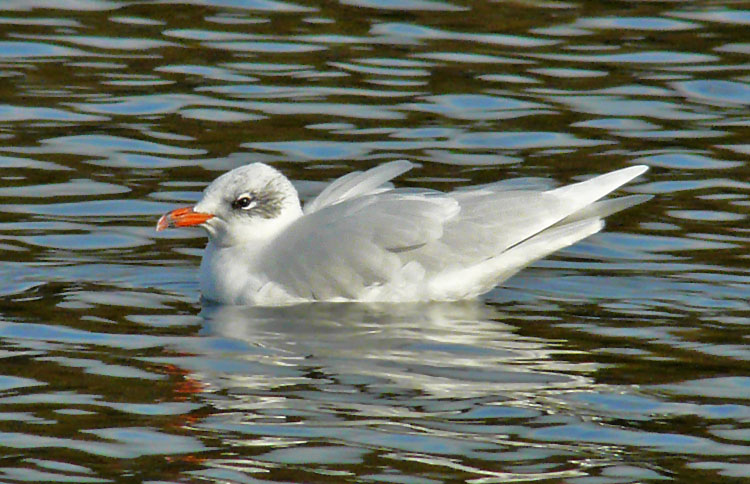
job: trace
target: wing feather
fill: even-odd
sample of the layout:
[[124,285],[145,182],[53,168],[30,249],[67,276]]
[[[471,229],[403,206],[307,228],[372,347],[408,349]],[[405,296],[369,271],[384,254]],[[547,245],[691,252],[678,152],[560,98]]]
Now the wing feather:
[[431,281],[431,291],[445,299],[459,299],[476,296],[490,290],[496,285],[512,276],[523,268],[535,261],[553,252],[568,246],[601,230],[604,225],[603,220],[596,218],[591,218],[557,226],[547,229],[504,252],[484,262],[443,272]]
[[343,201],[372,193],[384,184],[414,167],[414,164],[406,160],[398,160],[383,164],[366,171],[355,171],[341,177],[331,183],[313,200],[305,205],[304,211],[307,215],[323,208]]
[[269,279],[281,285],[296,297],[315,299],[356,298],[365,288],[384,284],[392,280],[408,261],[400,253],[412,247],[428,245],[442,236],[445,224],[459,212],[458,202],[447,196],[429,196],[390,191],[385,193],[374,194],[352,198],[322,207],[296,221],[267,248],[273,253],[265,257],[261,269]]
[[590,218],[601,218],[644,201],[648,198],[638,195],[597,202],[601,198],[646,171],[646,166],[634,166],[606,174],[578,183],[543,192],[523,190],[509,191],[495,190],[491,184],[481,190],[454,192],[450,194],[460,203],[461,213],[445,226],[445,236],[441,240],[445,254],[441,259],[463,264],[496,256],[546,229],[562,222],[567,223]]

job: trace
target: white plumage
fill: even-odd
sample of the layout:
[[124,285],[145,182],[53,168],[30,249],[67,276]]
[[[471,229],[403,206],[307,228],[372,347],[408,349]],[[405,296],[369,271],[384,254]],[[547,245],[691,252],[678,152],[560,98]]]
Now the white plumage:
[[201,290],[205,298],[227,304],[258,305],[279,305],[313,301],[379,301],[396,302],[465,299],[481,295],[532,262],[603,229],[603,217],[644,201],[649,196],[637,195],[602,201],[598,200],[647,170],[647,166],[633,166],[550,191],[506,190],[496,184],[447,193],[427,190],[393,189],[388,182],[414,166],[408,161],[393,161],[363,172],[354,172],[335,180],[302,210],[295,187],[279,171],[258,162],[225,173],[206,188],[202,199],[195,206],[175,210],[161,217],[156,229],[197,225],[206,229],[210,238],[201,266]]

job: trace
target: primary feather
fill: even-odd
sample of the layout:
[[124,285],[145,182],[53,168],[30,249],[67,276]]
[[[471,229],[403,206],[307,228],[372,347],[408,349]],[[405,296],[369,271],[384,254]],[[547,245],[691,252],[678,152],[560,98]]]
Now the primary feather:
[[[333,182],[302,210],[294,188],[280,172],[256,162],[223,175],[207,188],[203,199],[191,210],[209,218],[199,223],[208,230],[210,239],[201,267],[201,289],[206,298],[229,304],[274,305],[308,301],[405,301],[450,300],[475,297],[489,290],[530,263],[601,230],[603,217],[642,202],[649,197],[639,195],[599,201],[604,196],[646,171],[646,166],[634,166],[549,191],[507,190],[496,184],[448,193],[426,190],[418,191],[392,188],[389,181],[414,167],[407,161],[394,161],[363,172],[353,172]],[[162,229],[178,218],[175,211],[159,220]],[[237,208],[241,197],[251,199],[240,212]]]

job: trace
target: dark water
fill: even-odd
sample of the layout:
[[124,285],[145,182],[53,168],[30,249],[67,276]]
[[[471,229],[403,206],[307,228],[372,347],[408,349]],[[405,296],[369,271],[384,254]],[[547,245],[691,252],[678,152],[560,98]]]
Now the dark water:
[[[212,482],[219,483],[308,482],[436,483],[559,482],[582,484],[653,482],[746,482],[750,477],[750,348],[748,340],[750,169],[750,11],[740,2],[679,2],[358,0],[286,2],[272,0],[98,1],[6,0],[0,3],[0,482]],[[402,157],[421,164],[398,183],[447,189],[501,179],[552,186],[639,162],[653,169],[622,192],[655,194],[653,201],[615,217],[605,231],[523,272],[479,301],[415,306],[318,305],[283,309],[202,307],[196,274],[204,239],[200,231],[153,232],[158,214],[192,201],[217,174],[250,161],[266,161],[284,170],[308,198],[335,176]]]

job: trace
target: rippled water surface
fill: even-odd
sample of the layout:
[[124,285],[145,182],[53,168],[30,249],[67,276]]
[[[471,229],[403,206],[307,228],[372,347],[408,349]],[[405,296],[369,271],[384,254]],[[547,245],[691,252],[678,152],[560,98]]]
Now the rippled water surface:
[[[70,1],[4,0],[0,7],[0,482],[142,482],[159,483],[356,482],[426,484],[445,482],[560,482],[582,484],[653,482],[747,482],[750,478],[750,352],[748,338],[750,170],[750,12],[742,2],[341,0],[332,2],[259,0]],[[197,199],[205,185],[223,171],[251,161],[266,161],[286,172],[307,200],[338,175],[403,157],[420,164],[397,184],[445,190],[507,178],[517,185],[556,185],[633,164],[648,164],[653,170],[620,192],[651,194],[654,200],[612,218],[606,231],[536,264],[476,302],[425,305],[317,305],[275,309],[213,307],[200,303],[197,270],[205,239],[200,231],[153,231],[159,214]]]

